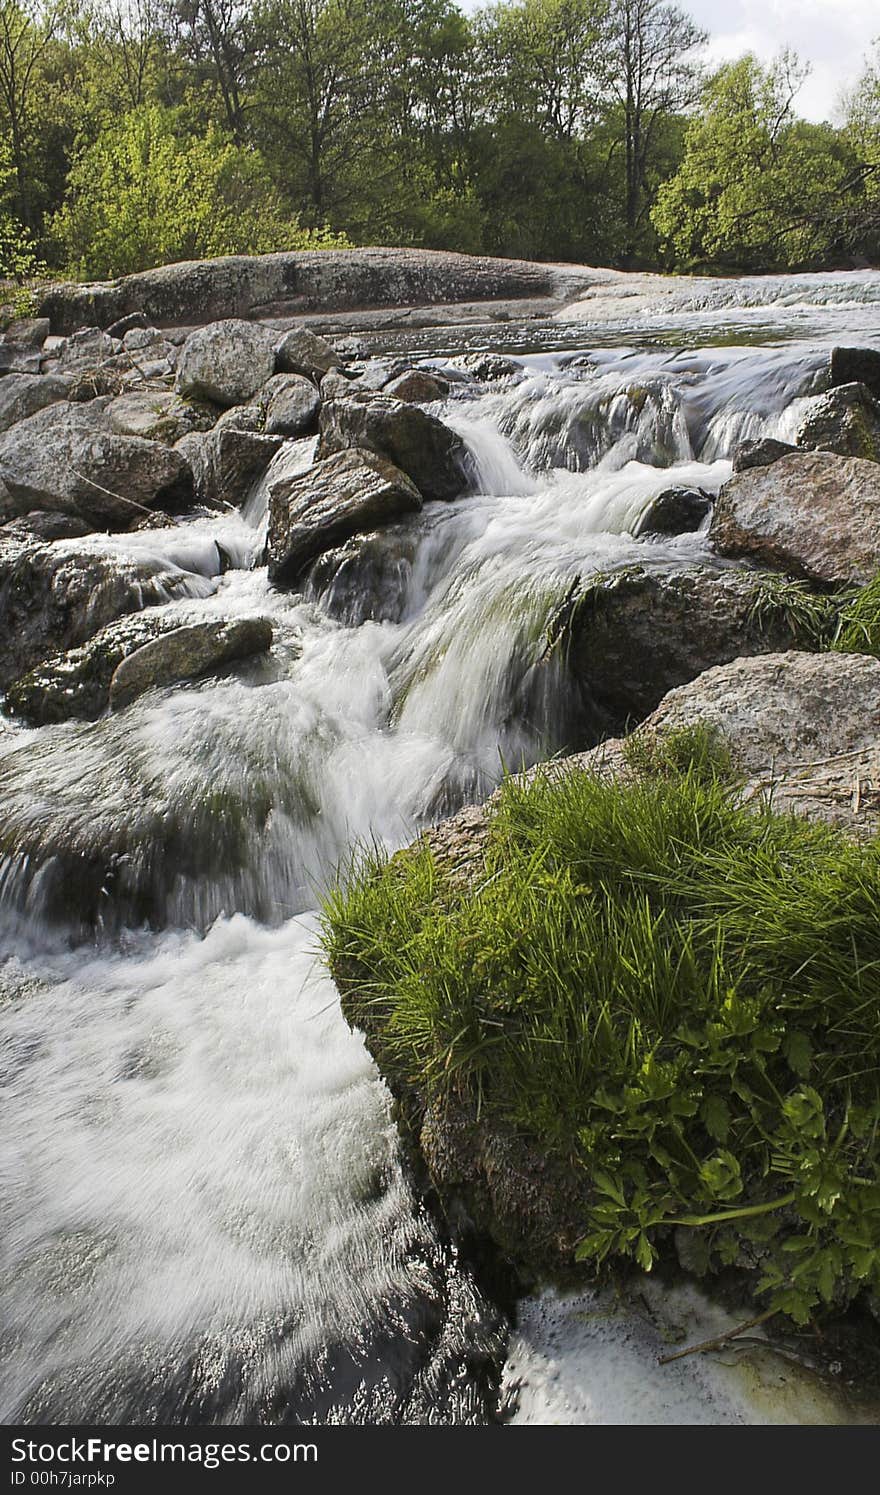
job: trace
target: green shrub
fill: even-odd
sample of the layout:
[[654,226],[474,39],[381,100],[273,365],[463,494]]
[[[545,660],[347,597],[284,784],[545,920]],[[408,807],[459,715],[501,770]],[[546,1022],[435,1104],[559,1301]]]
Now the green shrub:
[[841,1307],[863,1287],[880,1290],[880,844],[853,844],[831,828],[737,804],[726,763],[700,733],[641,760],[642,777],[613,782],[583,771],[541,772],[529,782],[507,780],[491,818],[484,875],[466,884],[436,864],[427,845],[393,859],[370,856],[326,903],[323,940],[329,967],[351,993],[385,1074],[422,1094],[450,1090],[474,1099],[483,1115],[511,1123],[582,1178],[586,1203],[579,1257],[595,1266],[626,1257],[649,1269],[678,1225],[693,1231],[693,1253],[710,1270],[734,1262],[756,1268],[756,1293],[801,1323],[823,1304]]
[[131,111],[87,148],[70,172],[64,205],[51,222],[51,231],[64,261],[73,274],[89,277],[116,276],[180,260],[229,254],[344,246],[348,241],[325,231],[304,229],[282,203],[258,154],[234,144],[213,126],[203,137],[181,138],[174,111],[151,105]]

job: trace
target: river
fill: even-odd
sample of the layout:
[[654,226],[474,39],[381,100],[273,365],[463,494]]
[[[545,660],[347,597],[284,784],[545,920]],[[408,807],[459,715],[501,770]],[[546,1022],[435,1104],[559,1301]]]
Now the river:
[[[275,592],[259,565],[268,479],[255,486],[241,511],[132,535],[55,543],[155,556],[179,582],[166,608],[182,619],[271,615],[277,635],[271,658],[177,690],[154,692],[112,718],[28,730],[0,716],[3,798],[0,870],[0,1211],[3,1294],[0,1418],[12,1422],[263,1423],[712,1422],[836,1420],[818,1390],[789,1395],[692,1362],[657,1377],[657,1326],[601,1299],[540,1297],[520,1305],[513,1329],[484,1278],[420,1203],[400,1162],[388,1096],[358,1036],[349,1032],[317,953],[319,892],[363,844],[404,845],[420,827],[491,791],[503,770],[585,744],[584,714],[559,662],[538,667],[548,620],[575,577],[635,561],[662,569],[709,557],[703,534],[640,542],[631,533],[651,497],[676,484],[718,491],[740,440],[791,434],[831,344],[880,346],[880,272],[682,284],[662,305],[618,303],[592,324],[587,303],[553,322],[364,336],[365,377],[376,381],[401,354],[454,372],[464,353],[498,351],[516,360],[519,376],[479,388],[459,378],[439,413],[467,439],[478,465],[480,494],[451,505],[431,504],[408,522],[318,565],[305,593]],[[309,462],[312,444],[289,442],[273,460],[273,474]],[[694,1331],[717,1312],[697,1296],[674,1311]],[[96,890],[70,870],[106,854],[107,877]]]

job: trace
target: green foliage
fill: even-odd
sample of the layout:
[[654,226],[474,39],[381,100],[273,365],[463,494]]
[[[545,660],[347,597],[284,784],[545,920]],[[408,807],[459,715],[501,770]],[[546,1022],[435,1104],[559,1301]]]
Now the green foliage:
[[832,829],[738,804],[725,762],[705,732],[629,750],[642,776],[614,783],[589,773],[551,768],[526,781],[507,780],[491,820],[484,875],[466,882],[443,871],[426,846],[391,859],[369,858],[326,904],[323,947],[388,1074],[405,1087],[461,1094],[536,1141],[552,1160],[582,1182],[585,1226],[578,1257],[595,1265],[629,1257],[648,1271],[678,1227],[698,1233],[709,1270],[735,1262],[755,1269],[757,1294],[799,1322],[880,1282],[880,844],[853,844]]
[[677,174],[660,188],[652,216],[657,231],[669,247],[675,263],[682,266],[707,265],[760,270],[817,265],[826,260],[833,249],[836,232],[829,204],[838,206],[851,164],[845,145],[830,129],[796,120],[792,103],[804,76],[792,54],[785,54],[775,65],[765,69],[752,54],[722,67],[706,87],[701,112],[692,119],[686,134],[684,158]]
[[757,626],[762,633],[774,632],[781,626],[787,629],[793,641],[818,651],[830,647],[838,622],[839,598],[814,591],[806,582],[780,574],[764,572],[755,576],[746,621]]
[[325,232],[304,230],[286,213],[257,154],[231,143],[212,127],[202,139],[180,140],[174,113],[151,104],[129,113],[85,151],[70,173],[68,195],[52,226],[67,264],[75,274],[96,277],[118,275],[177,260],[241,252],[263,252],[284,248],[323,248],[347,242]]
[[840,608],[838,626],[831,647],[841,652],[869,654],[880,657],[880,573],[870,583],[845,599]]
[[643,777],[670,777],[690,773],[703,782],[734,781],[735,773],[733,754],[723,735],[710,726],[699,724],[663,732],[636,731],[625,740],[623,747],[624,758],[630,771]]

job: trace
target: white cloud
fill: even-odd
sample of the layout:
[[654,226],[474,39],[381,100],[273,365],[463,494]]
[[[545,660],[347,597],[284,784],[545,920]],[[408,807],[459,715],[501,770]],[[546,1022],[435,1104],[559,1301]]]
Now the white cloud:
[[873,40],[880,38],[880,14],[876,0],[689,0],[680,2],[710,34],[709,61],[719,62],[751,50],[763,60],[770,60],[785,47],[791,47],[813,68],[796,103],[800,113],[815,120],[833,117],[840,91],[852,84],[861,71]]

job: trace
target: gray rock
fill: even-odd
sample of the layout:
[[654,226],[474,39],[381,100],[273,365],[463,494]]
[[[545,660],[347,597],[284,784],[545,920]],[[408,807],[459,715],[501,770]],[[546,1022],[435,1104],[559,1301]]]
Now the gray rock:
[[420,536],[411,521],[372,533],[354,536],[342,544],[323,553],[311,566],[304,587],[305,595],[319,606],[324,613],[348,626],[357,627],[367,621],[400,622],[405,611]]
[[299,374],[313,380],[319,381],[324,374],[344,361],[328,341],[303,327],[289,330],[277,344],[275,350],[275,366],[278,372]]
[[112,337],[122,339],[124,344],[126,334],[135,329],[146,329],[149,325],[148,320],[143,312],[137,311],[120,318],[105,329],[108,335]]
[[638,522],[633,532],[636,537],[653,534],[658,535],[674,535],[698,531],[711,511],[713,500],[711,495],[703,490],[672,488],[666,490],[653,500]]
[[265,434],[265,408],[258,400],[245,405],[238,405],[231,407],[220,415],[215,424],[214,430],[232,429],[250,432],[256,434]]
[[135,560],[76,548],[75,543],[45,543],[8,534],[0,536],[0,621],[5,647],[0,653],[0,688],[5,686],[54,653],[80,645],[114,619],[170,600],[179,593],[180,573],[166,571],[157,560]]
[[84,643],[67,651],[53,654],[7,687],[5,701],[7,712],[32,726],[42,726],[67,720],[95,720],[108,708],[111,678],[123,659],[160,634],[171,632],[180,627],[180,621],[159,608],[149,608],[143,612],[124,617],[107,625]]
[[744,442],[735,451],[732,463],[733,472],[737,473],[752,468],[770,466],[780,458],[798,451],[797,446],[772,438],[762,438],[757,440]]
[[864,385],[875,399],[880,400],[880,351],[868,348],[835,347],[830,353],[827,376],[829,388],[856,383]]
[[81,538],[93,532],[94,526],[76,516],[47,510],[35,510],[25,516],[21,516],[9,522],[3,527],[6,533],[24,538],[30,537],[46,541]]
[[293,584],[318,556],[356,534],[375,530],[421,508],[421,495],[406,475],[386,459],[368,450],[351,450],[337,454],[297,477],[281,479],[270,488],[267,558],[270,580]]
[[137,309],[158,325],[194,325],[238,316],[297,316],[303,313],[377,307],[426,307],[437,304],[551,296],[559,284],[558,267],[448,252],[389,248],[368,248],[342,251],[294,251],[255,256],[226,256],[206,261],[183,262],[124,277],[117,281],[87,285],[67,284],[49,287],[38,311],[51,319],[54,332],[69,332],[89,321],[106,325]]
[[274,370],[273,338],[268,330],[256,324],[231,319],[213,323],[192,333],[185,342],[178,359],[176,382],[178,393],[192,398],[212,401],[225,408],[249,401],[271,376]]
[[200,408],[170,391],[136,391],[116,397],[106,408],[106,416],[109,428],[118,434],[159,441],[167,445],[173,445],[189,432],[210,430],[214,424],[215,412],[204,407]]
[[186,460],[193,472],[196,498],[199,502],[214,506],[237,506],[244,502],[252,485],[265,470],[281,444],[281,438],[265,436],[234,427],[224,427],[202,434],[193,432],[177,442],[174,450]]
[[147,690],[198,677],[235,661],[266,652],[272,647],[273,629],[270,619],[259,617],[216,622],[211,621],[182,627],[158,636],[126,656],[117,666],[110,682],[109,694],[111,709],[117,710],[129,704]]
[[835,388],[815,401],[799,422],[795,437],[798,448],[833,452],[842,456],[857,457],[867,460],[880,461],[880,406],[863,384],[854,383]]
[[0,380],[0,433],[7,431],[11,427],[49,405],[67,398],[68,384],[63,378],[49,375],[12,373]]
[[522,367],[512,359],[500,355],[487,353],[475,353],[462,360],[462,366],[473,379],[481,383],[492,382],[517,376],[522,373]]
[[0,476],[21,513],[34,509],[50,509],[76,515],[98,527],[125,528],[145,509],[162,509],[178,513],[190,505],[193,498],[193,475],[183,456],[158,442],[115,434],[104,425],[105,410],[57,403],[22,421],[0,438]]
[[267,435],[279,435],[285,437],[299,437],[317,431],[318,415],[321,405],[321,397],[316,387],[309,379],[297,374],[278,374],[268,381],[260,393],[260,403],[265,411],[264,429]]
[[709,538],[722,555],[742,557],[829,585],[844,583],[866,584],[880,568],[880,464],[822,452],[785,456],[771,466],[738,473],[723,488],[715,504]]
[[384,385],[384,393],[413,404],[430,403],[445,399],[449,395],[450,386],[449,381],[424,369],[409,369]]
[[79,373],[99,366],[117,354],[121,350],[122,342],[96,327],[84,327],[64,339],[56,348],[47,362],[51,365],[46,371],[64,373]]
[[474,480],[474,465],[468,449],[462,438],[434,416],[418,407],[385,395],[354,389],[324,399],[320,419],[319,459],[350,448],[373,451],[405,472],[426,499],[453,500],[470,490]]
[[18,318],[11,322],[0,339],[0,373],[39,373],[42,345],[51,330],[48,318]]

